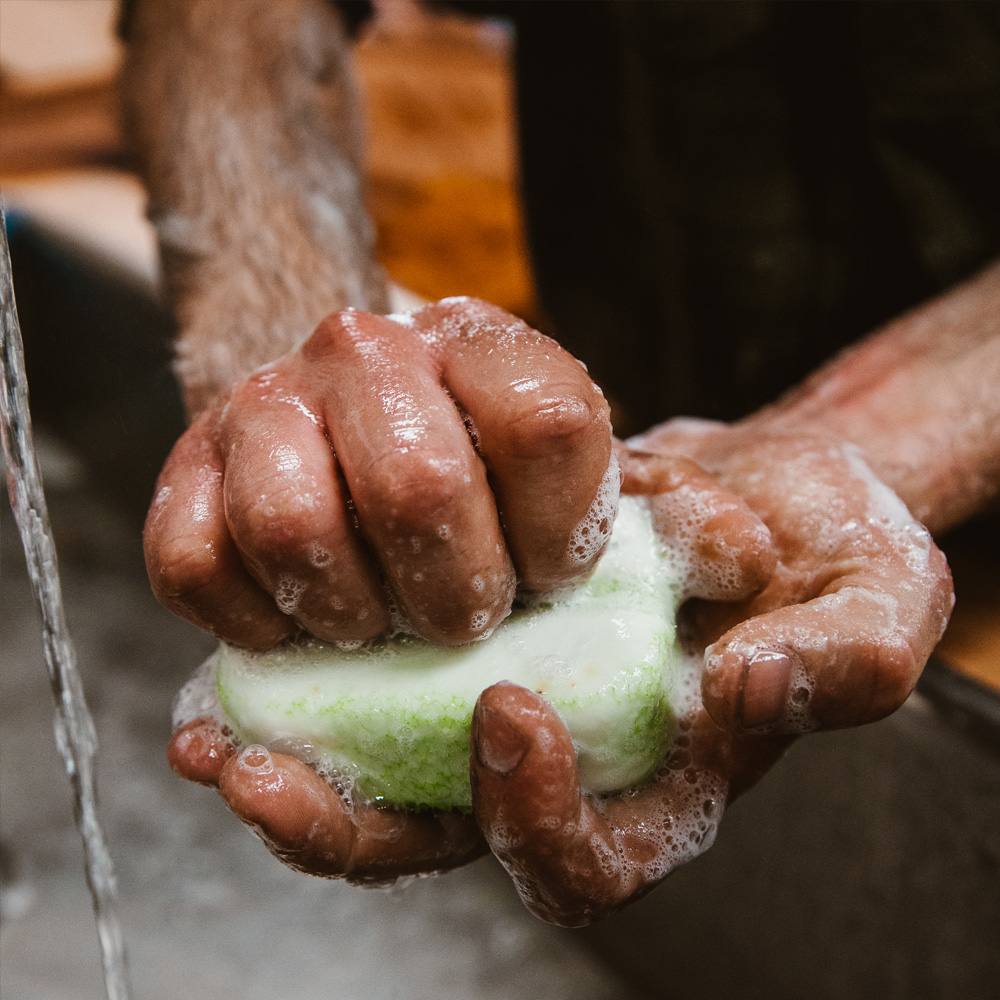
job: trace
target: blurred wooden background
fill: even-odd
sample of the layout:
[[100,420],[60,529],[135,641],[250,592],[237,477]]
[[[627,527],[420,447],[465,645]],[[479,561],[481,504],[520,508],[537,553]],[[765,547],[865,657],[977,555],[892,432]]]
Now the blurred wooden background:
[[[466,293],[489,299],[522,316],[533,316],[535,311],[516,184],[516,143],[510,70],[511,37],[501,24],[453,15],[427,13],[411,0],[389,0],[356,47],[358,75],[367,110],[367,199],[377,228],[380,258],[395,281],[430,299]],[[116,4],[107,0],[0,0],[0,179],[10,182],[61,169],[126,166],[128,161],[119,128],[114,73],[120,53],[110,33]],[[32,43],[44,51],[44,58],[32,61]],[[61,33],[39,25],[64,24]]]

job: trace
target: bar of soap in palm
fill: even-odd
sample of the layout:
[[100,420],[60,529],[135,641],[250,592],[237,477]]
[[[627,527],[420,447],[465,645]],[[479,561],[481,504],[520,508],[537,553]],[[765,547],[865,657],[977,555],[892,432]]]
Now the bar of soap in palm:
[[675,613],[679,591],[678,572],[655,535],[646,503],[624,496],[607,551],[587,584],[548,603],[514,611],[489,639],[456,648],[442,647],[405,635],[350,651],[313,640],[260,655],[223,646],[218,657],[217,686],[223,717],[244,742],[306,747],[309,755],[367,799],[406,808],[469,809],[472,801],[468,775],[471,715],[481,690],[504,679],[542,693],[558,711],[577,747],[583,785],[592,792],[615,792],[640,782],[657,765],[672,734],[680,664],[675,641]]

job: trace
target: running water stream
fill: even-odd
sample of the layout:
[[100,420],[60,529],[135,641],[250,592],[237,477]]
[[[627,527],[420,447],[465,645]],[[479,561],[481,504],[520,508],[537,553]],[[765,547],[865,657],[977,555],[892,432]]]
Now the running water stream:
[[22,541],[32,588],[41,615],[43,644],[55,706],[54,733],[72,787],[75,818],[83,840],[86,877],[91,892],[102,957],[108,1000],[127,1000],[129,993],[125,950],[117,909],[117,894],[114,870],[97,812],[95,757],[98,739],[84,696],[75,654],[65,620],[55,549],[33,443],[22,342],[16,310],[4,212],[0,203],[0,372],[3,381],[0,396],[0,424],[9,498]]

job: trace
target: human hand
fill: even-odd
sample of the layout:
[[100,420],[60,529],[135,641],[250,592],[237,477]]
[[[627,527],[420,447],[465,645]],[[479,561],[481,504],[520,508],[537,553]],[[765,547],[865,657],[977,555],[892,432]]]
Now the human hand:
[[[473,720],[471,768],[475,822],[456,816],[406,815],[344,804],[329,785],[298,761],[253,749],[237,753],[202,719],[176,734],[171,749],[174,767],[188,777],[218,784],[233,810],[258,829],[277,855],[305,870],[363,881],[462,864],[484,850],[476,827],[511,873],[526,905],[545,919],[568,926],[587,923],[641,896],[681,863],[711,845],[725,803],[756,782],[801,730],[859,723],[887,714],[906,696],[943,626],[952,596],[944,558],[891,494],[872,479],[854,451],[832,442],[680,420],[651,432],[640,443],[651,452],[622,451],[625,490],[648,495],[664,536],[677,536],[693,557],[684,627],[697,665],[704,652],[703,701],[686,705],[680,733],[665,765],[637,790],[601,799],[589,798],[580,787],[572,744],[558,717],[538,695],[506,683],[483,692]],[[717,479],[691,460],[701,460]]]
[[[681,863],[711,844],[724,804],[754,784],[801,731],[861,724],[887,715],[904,701],[944,628],[954,598],[945,558],[895,495],[872,476],[857,449],[829,439],[773,433],[756,422],[734,427],[698,421],[673,421],[631,443],[656,454],[623,454],[624,491],[647,493],[666,538],[696,534],[704,556],[721,547],[705,533],[705,512],[725,510],[724,495],[704,502],[678,472],[678,462],[695,459],[767,524],[776,563],[765,586],[739,600],[723,604],[695,574],[696,597],[683,611],[687,646],[704,664],[701,683],[702,702],[691,707],[667,764],[637,791],[593,800],[580,789],[572,744],[562,724],[541,698],[521,688],[500,684],[482,694],[473,725],[473,775],[477,820],[490,846],[510,872],[526,905],[545,920],[571,926],[587,923],[643,895]],[[760,556],[745,548],[751,572],[755,562],[768,575]]]
[[[509,611],[516,581],[523,590],[550,590],[587,571],[597,557],[609,532],[619,480],[612,456],[607,404],[580,364],[552,341],[493,305],[466,299],[440,302],[395,320],[352,311],[330,316],[301,348],[237,385],[226,403],[199,416],[167,460],[147,522],[145,548],[152,588],[165,605],[232,644],[259,649],[271,647],[302,628],[326,640],[365,640],[390,627],[390,598],[415,630],[435,642],[458,643],[488,634]],[[214,721],[199,720],[174,734],[169,751],[172,766],[184,777],[219,787],[225,801],[289,863],[320,874],[370,881],[457,865],[486,849],[470,817],[404,816],[342,801],[331,786],[300,761],[281,753],[247,761]]]
[[166,606],[235,646],[267,649],[303,629],[324,640],[366,640],[387,630],[393,603],[411,628],[434,642],[457,644],[487,635],[509,612],[515,589],[545,591],[562,585],[591,567],[607,538],[618,486],[607,405],[583,366],[554,342],[498,308],[477,300],[453,299],[427,306],[409,317],[386,318],[349,310],[329,317],[300,348],[236,385],[225,404],[201,414],[175,446],[161,474],[145,530],[146,561],[153,590]]
[[706,648],[702,693],[707,710],[721,727],[738,733],[768,729],[791,732],[859,725],[885,717],[899,707],[913,688],[926,661],[943,632],[954,601],[950,574],[943,554],[897,496],[871,473],[859,448],[832,438],[771,429],[766,422],[751,420],[733,426],[678,419],[650,430],[634,443],[648,449],[693,458],[716,477],[721,485],[742,497],[769,528],[778,566],[766,587],[746,601],[729,604],[694,602],[687,610],[693,642]]
[[[295,758],[258,747],[238,749],[213,719],[197,718],[179,730],[170,741],[170,764],[184,777],[217,787],[234,812],[258,831],[274,853],[293,866],[321,875],[343,876],[359,883],[459,865],[487,849],[472,818],[457,815],[403,814],[344,799],[331,784]],[[660,498],[662,517],[673,503],[673,513],[679,520],[691,513],[692,501],[705,509],[696,538],[698,564],[704,571],[691,587],[704,596],[742,596],[760,588],[775,567],[767,530],[741,500],[724,493],[706,472],[684,459],[659,461],[658,474],[645,484],[646,493],[674,493]],[[506,732],[502,719],[496,728],[487,721],[477,723],[473,759],[495,763]],[[503,794],[478,797],[478,811],[494,823],[505,807]],[[517,805],[544,811],[550,790],[542,786],[532,791],[532,802]],[[484,695],[484,702],[505,688],[522,691],[510,685],[499,685]],[[680,743],[688,743],[691,735],[683,734]]]

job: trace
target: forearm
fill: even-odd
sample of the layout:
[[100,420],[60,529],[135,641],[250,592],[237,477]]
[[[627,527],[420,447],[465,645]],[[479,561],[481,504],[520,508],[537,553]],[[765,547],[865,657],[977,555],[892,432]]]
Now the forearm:
[[359,118],[345,33],[334,8],[323,0],[243,0],[231,5],[212,0],[138,0],[130,22],[123,90],[126,119],[141,159],[150,199],[149,214],[157,230],[167,291],[178,320],[177,366],[190,416],[198,413],[251,371],[301,342],[326,314],[349,306],[385,312],[385,281],[374,259],[372,230],[361,200]]
[[818,430],[833,433],[862,447],[875,472],[903,498],[915,516],[937,534],[988,507],[1000,493],[1000,262],[995,262],[977,277],[900,318],[825,365],[802,386],[748,421],[774,424],[798,431]]

